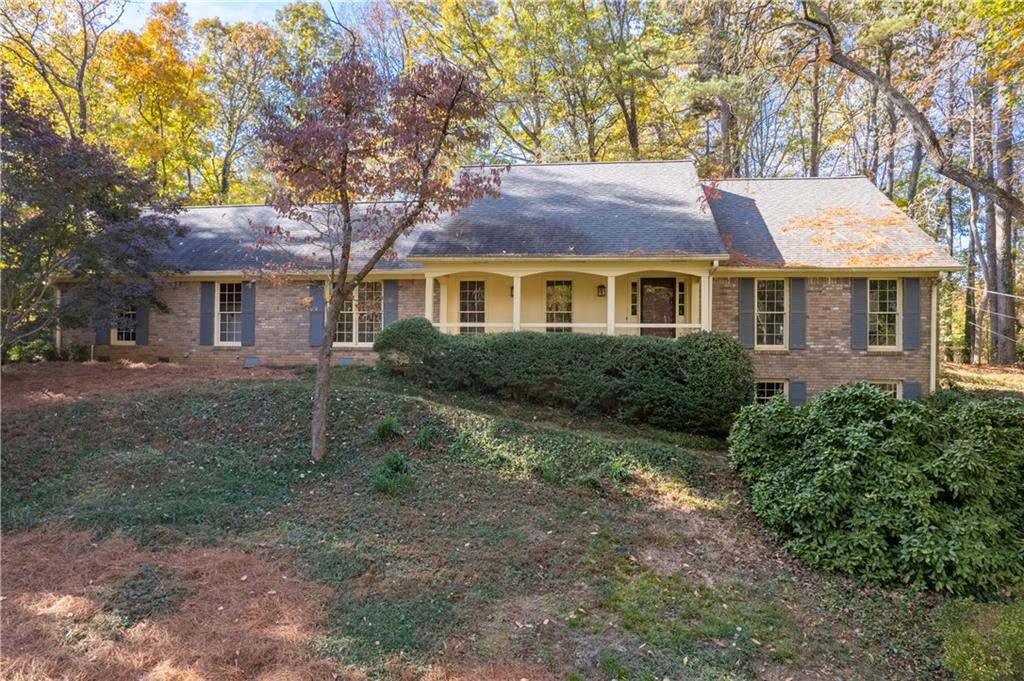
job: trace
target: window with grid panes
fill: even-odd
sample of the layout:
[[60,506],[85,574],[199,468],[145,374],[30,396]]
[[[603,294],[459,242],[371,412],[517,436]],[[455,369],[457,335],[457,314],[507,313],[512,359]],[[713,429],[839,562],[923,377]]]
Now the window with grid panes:
[[896,348],[898,343],[899,281],[894,279],[889,280],[868,280],[868,348]]
[[899,383],[891,381],[882,381],[878,382],[869,382],[868,384],[886,393],[895,399],[899,399]]
[[[572,324],[572,282],[567,280],[546,281],[546,323],[551,324]],[[547,332],[571,332],[571,327],[547,327]]]
[[229,283],[219,283],[218,288],[218,342],[224,344],[240,344],[242,329],[242,282],[231,282]]
[[760,381],[756,383],[755,400],[757,404],[765,404],[774,396],[780,394],[785,394],[786,389],[786,385],[785,381]]
[[484,333],[485,329],[482,325],[485,320],[485,309],[484,305],[485,295],[485,288],[484,281],[461,281],[459,288],[459,305],[460,323],[469,324],[481,324],[481,326],[472,326],[460,327],[460,334]]
[[756,333],[755,346],[780,347],[785,345],[785,280],[756,280]]
[[114,342],[120,344],[131,344],[136,342],[136,331],[135,327],[136,317],[136,310],[132,307],[119,312],[114,331]]
[[[382,328],[383,312],[383,281],[363,281],[353,291],[350,299],[342,301],[339,316],[336,324],[333,343],[338,344],[372,344]],[[353,307],[353,298],[357,302]]]
[[677,315],[680,317],[685,317],[686,313],[686,283],[682,280],[678,280],[677,285]]

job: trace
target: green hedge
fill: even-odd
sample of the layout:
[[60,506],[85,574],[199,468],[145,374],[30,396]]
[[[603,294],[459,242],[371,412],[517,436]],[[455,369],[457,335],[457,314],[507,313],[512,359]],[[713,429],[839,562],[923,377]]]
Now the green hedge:
[[733,425],[729,439],[731,458],[751,492],[754,511],[774,534],[784,539],[792,552],[809,564],[885,582],[895,582],[956,593],[990,593],[1024,576],[1024,402],[1012,399],[980,401],[966,396],[938,395],[922,403],[894,400],[875,388],[856,383],[826,391],[806,406],[792,407],[778,398],[763,407],[744,407]]
[[563,333],[553,334],[524,332],[470,335],[442,335],[421,318],[398,321],[382,331],[374,347],[380,354],[380,365],[387,370],[409,376],[443,390],[466,390],[510,399],[575,409],[585,413],[604,413],[629,422],[643,422],[666,428],[704,432],[724,431],[732,415],[753,398],[753,373],[749,354],[737,341],[720,334],[704,333],[690,334],[673,341],[660,338]]

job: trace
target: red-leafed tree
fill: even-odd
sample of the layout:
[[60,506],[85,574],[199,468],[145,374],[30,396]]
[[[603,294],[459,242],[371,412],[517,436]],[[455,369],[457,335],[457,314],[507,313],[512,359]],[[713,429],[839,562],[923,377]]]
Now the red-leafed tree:
[[260,136],[266,145],[270,168],[279,186],[272,199],[280,215],[303,223],[303,229],[287,231],[278,226],[264,228],[253,248],[264,255],[261,267],[273,277],[307,271],[327,278],[323,335],[318,355],[311,419],[312,459],[319,460],[326,454],[326,432],[333,334],[343,302],[351,298],[353,290],[382,259],[392,257],[395,241],[415,228],[493,191],[499,180],[496,171],[458,172],[456,159],[459,153],[481,145],[487,104],[473,75],[449,64],[417,64],[390,80],[354,46],[338,61],[328,65],[306,81],[293,83],[295,94],[288,105],[269,111]]

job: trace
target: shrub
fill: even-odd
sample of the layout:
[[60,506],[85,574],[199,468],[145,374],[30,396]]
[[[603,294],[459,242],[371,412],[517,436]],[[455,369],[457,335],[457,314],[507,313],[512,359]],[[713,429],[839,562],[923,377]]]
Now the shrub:
[[380,442],[385,442],[400,438],[402,434],[397,418],[393,415],[389,415],[378,422],[375,428],[375,435]]
[[942,633],[944,652],[943,663],[961,681],[1007,681],[1024,678],[1024,597],[1006,603],[978,603],[971,600],[958,600],[945,608]]
[[[517,332],[511,333],[453,336],[439,334],[429,342],[430,353],[418,355],[418,377],[443,390],[467,390],[513,400],[524,400],[591,413],[605,413],[627,421],[649,423],[659,427],[706,432],[724,430],[731,415],[753,398],[753,373],[749,353],[736,341],[722,334],[703,333],[688,335],[674,341],[651,337]],[[408,374],[412,360],[396,363],[395,357],[410,357],[419,350],[391,339],[384,346],[391,355],[381,361],[385,368]],[[401,337],[415,343],[411,333]]]
[[51,361],[58,359],[56,348],[50,340],[38,338],[33,340],[15,343],[4,347],[3,358],[5,363],[34,362],[42,360]]
[[394,449],[388,452],[384,460],[376,469],[371,481],[373,488],[378,492],[385,494],[394,494],[406,488],[411,484],[413,467],[411,462],[401,451]]
[[731,460],[750,488],[754,512],[797,556],[812,565],[878,580],[956,593],[991,593],[1024,575],[1024,407],[1024,403],[1013,399],[989,400],[938,397],[923,403],[896,400],[863,384],[843,386],[823,393],[807,406],[792,407],[777,399],[762,407],[745,407],[740,413],[729,436]]
[[374,350],[379,353],[379,363],[383,368],[396,373],[414,374],[421,371],[426,361],[438,351],[443,341],[443,337],[426,318],[411,318],[394,322],[381,331],[374,344]]

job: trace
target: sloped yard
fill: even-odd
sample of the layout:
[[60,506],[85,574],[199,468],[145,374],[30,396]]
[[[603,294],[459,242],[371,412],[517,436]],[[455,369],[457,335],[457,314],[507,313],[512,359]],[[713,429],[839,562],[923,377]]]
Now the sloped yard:
[[[70,404],[6,415],[3,424],[3,667],[9,678],[140,678],[195,678],[662,679],[941,678],[935,599],[862,585],[801,568],[759,530],[716,441],[475,398],[410,391],[370,370],[345,370],[336,377],[329,457],[317,465],[306,460],[309,379],[205,383],[84,399]],[[391,487],[377,484],[386,454],[409,470]]]

